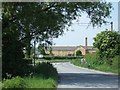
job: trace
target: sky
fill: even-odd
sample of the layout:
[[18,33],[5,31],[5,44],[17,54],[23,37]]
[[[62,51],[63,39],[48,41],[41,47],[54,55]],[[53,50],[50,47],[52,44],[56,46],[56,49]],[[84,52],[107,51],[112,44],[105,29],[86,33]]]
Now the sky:
[[[109,29],[111,28],[110,24],[105,25],[101,25],[103,26],[98,28],[99,27],[92,28],[94,27],[90,26],[88,28],[88,24],[85,23],[89,23],[90,19],[88,18],[86,18],[86,14],[83,14],[81,18],[80,16],[80,20],[79,23],[81,24],[76,23],[78,22],[72,21],[75,23],[71,25],[69,29],[69,31],[65,31],[65,33],[61,36],[57,37],[59,38],[54,38],[53,40],[53,44],[56,46],[76,46],[83,45],[84,47],[85,43],[85,37],[89,38],[88,39],[88,46],[93,46],[93,42],[94,42],[93,38],[99,33],[102,31],[106,31],[104,30]],[[107,19],[108,21],[113,22],[113,29],[116,31],[118,31],[118,3],[117,1],[115,2],[111,2],[114,9],[113,9],[111,14],[112,18],[111,19]],[[70,30],[75,30],[73,31]]]

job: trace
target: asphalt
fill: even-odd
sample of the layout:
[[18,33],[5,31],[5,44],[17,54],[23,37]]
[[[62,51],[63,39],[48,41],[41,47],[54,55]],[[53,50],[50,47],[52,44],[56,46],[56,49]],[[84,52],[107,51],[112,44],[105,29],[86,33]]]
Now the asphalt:
[[118,75],[116,75],[111,73],[107,73],[99,71],[89,69],[76,66],[72,65],[70,62],[67,62],[63,63],[53,63],[54,67],[56,67],[60,77],[60,82],[59,80],[58,88],[118,88]]

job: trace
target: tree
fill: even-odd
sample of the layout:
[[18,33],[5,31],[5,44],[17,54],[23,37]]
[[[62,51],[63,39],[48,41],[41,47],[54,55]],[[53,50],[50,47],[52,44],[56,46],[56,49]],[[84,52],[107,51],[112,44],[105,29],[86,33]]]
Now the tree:
[[11,74],[11,76],[17,76],[15,75],[24,76],[26,73],[27,75],[26,68],[27,66],[28,68],[28,64],[24,61],[23,57],[24,59],[23,49],[24,45],[22,41],[21,43],[20,37],[21,39],[20,35],[21,33],[20,26],[16,19],[15,18],[14,14],[15,16],[15,14],[12,9],[14,7],[11,7],[12,4],[13,6],[12,2],[10,6],[9,5],[6,5],[6,7],[4,7],[4,11],[6,11],[2,13],[2,78],[6,78],[7,76],[6,77],[7,72],[9,74]]
[[52,52],[52,47],[49,48],[49,53],[50,55],[54,55]]
[[116,33],[118,32],[110,31],[104,31],[98,34],[97,35],[94,39],[94,44],[93,42],[94,47],[98,48],[99,49],[99,53],[101,58],[105,57],[106,58],[112,58],[116,56],[116,55],[120,55],[120,34]]
[[42,55],[46,55],[44,46],[40,46],[39,45],[38,50]]
[[[11,25],[11,24],[10,22],[7,26],[9,27],[6,27],[6,24],[5,24],[8,19],[7,18],[3,16],[4,17],[2,25],[3,32],[2,33],[2,77],[4,78],[6,77],[6,73],[12,74],[12,76],[17,75],[23,75],[23,72],[25,75],[23,68],[22,68],[24,65],[24,60],[23,62],[24,55],[22,51],[23,45],[23,43],[19,41],[18,34],[20,32],[15,29],[16,25],[17,24]],[[10,24],[10,28],[9,26]]]
[[7,22],[14,22],[18,24],[20,32],[20,40],[22,40],[24,42],[27,52],[26,52],[28,57],[30,57],[30,53],[31,47],[30,48],[31,42],[31,41],[36,39],[41,42],[44,41],[49,41],[49,38],[55,38],[64,33],[64,31],[63,31],[65,27],[69,27],[71,25],[71,21],[75,19],[77,19],[77,17],[81,16],[81,11],[86,12],[91,20],[92,25],[95,26],[97,25],[101,27],[102,23],[106,23],[105,17],[110,17],[111,8],[111,4],[109,3],[99,1],[101,2],[99,2],[62,2],[56,3],[58,2],[44,2],[34,3],[36,2],[30,3],[17,2],[11,3],[3,3],[4,12],[2,13],[6,13],[3,15],[7,15],[7,14],[11,16]]
[[[18,62],[22,62],[23,54],[23,47],[25,47],[27,52],[26,52],[29,58],[30,56],[31,45],[32,40],[36,40],[39,42],[44,43],[44,42],[49,44],[50,42],[50,38],[56,38],[64,33],[64,28],[68,27],[72,24],[72,20],[76,19],[81,16],[81,12],[86,12],[91,20],[91,24],[94,26],[100,26],[104,23],[106,23],[106,21],[105,19],[110,16],[111,9],[112,7],[110,3],[103,2],[99,1],[101,2],[73,2],[75,3],[67,2],[60,2],[62,3],[54,2],[34,2],[30,3],[18,2],[10,2],[12,3],[7,2],[3,2],[2,5],[3,10],[2,13],[2,30],[3,28],[2,37],[3,35],[2,39],[3,43],[2,44],[3,52],[2,50],[3,64],[3,68],[4,74],[8,72],[12,72],[13,70],[17,70],[13,72],[19,72],[20,74],[20,71],[13,67],[18,67],[16,66],[20,65],[19,68],[22,67],[22,64]],[[12,68],[7,67],[8,63]],[[11,63],[15,63],[13,64],[11,66]],[[18,73],[13,73],[14,75]]]

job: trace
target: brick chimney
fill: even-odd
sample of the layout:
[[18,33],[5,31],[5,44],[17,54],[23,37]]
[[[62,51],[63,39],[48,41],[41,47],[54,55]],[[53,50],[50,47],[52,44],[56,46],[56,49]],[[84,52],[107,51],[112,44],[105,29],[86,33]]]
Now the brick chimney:
[[87,54],[87,37],[85,37],[85,54]]
[[85,37],[85,47],[87,50],[87,37]]

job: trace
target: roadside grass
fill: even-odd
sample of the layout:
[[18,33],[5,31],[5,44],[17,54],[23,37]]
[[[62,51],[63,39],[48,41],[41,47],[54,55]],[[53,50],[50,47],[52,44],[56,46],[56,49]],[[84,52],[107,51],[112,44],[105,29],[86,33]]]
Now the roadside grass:
[[27,89],[32,88],[54,88],[51,90],[56,90],[58,82],[58,74],[56,68],[54,68],[52,64],[44,62],[42,62],[37,64],[35,65],[37,66],[33,67],[33,69],[29,76],[19,77],[20,76],[12,77],[13,78],[3,80],[3,89],[12,88],[27,88],[25,89],[29,88]]
[[[77,66],[83,67],[91,69],[93,69],[101,71],[110,73],[111,71],[111,73],[120,74],[120,68],[119,64],[120,62],[118,62],[118,59],[120,59],[120,56],[116,56],[116,57],[111,60],[113,60],[112,65],[109,65],[109,64],[98,61],[97,61],[96,57],[91,55],[92,56],[89,55],[88,57],[87,55],[86,62],[87,63],[83,64],[82,65],[81,60],[75,60],[71,61],[71,63]],[[103,61],[105,61],[104,59]]]
[[120,69],[118,68],[119,69],[115,69],[107,65],[98,65],[94,67],[94,69],[106,72],[110,73],[108,72],[111,72],[116,74],[120,74]]
[[71,60],[72,59],[68,60],[70,59],[66,59],[62,60],[51,60],[47,62],[53,63],[64,62],[70,62]]
[[0,90],[2,89],[2,82],[0,80]]
[[52,64],[44,62],[43,62],[36,64],[36,67],[34,68],[34,72],[32,76],[31,74],[31,77],[25,77],[25,80],[28,85],[28,88],[57,88],[58,80],[58,73],[56,69],[57,68],[54,68]]
[[43,58],[37,59],[36,58],[36,62],[35,60],[36,64],[40,62],[48,62],[52,63],[63,62],[70,62],[70,61],[83,58],[83,56],[44,56]]
[[57,86],[57,81],[53,80],[55,79],[49,78],[48,79],[38,76],[35,76],[31,77],[25,77],[24,79],[28,86],[26,87],[29,88],[56,88]]
[[65,59],[61,60],[57,59],[53,60],[46,60],[40,59],[42,60],[36,60],[36,64],[38,63],[45,62],[54,63],[65,62],[69,62],[73,60],[69,59]]

